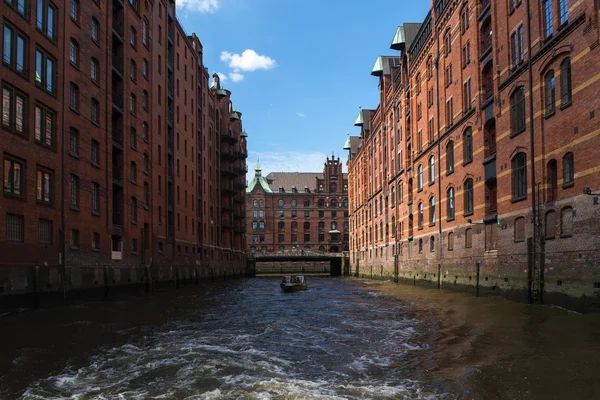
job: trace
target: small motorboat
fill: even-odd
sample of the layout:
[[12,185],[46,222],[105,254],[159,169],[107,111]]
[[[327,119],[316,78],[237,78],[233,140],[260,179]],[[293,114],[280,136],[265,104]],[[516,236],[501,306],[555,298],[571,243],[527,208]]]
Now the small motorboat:
[[281,281],[280,286],[283,292],[293,292],[307,290],[307,285],[306,280],[304,276],[284,276]]

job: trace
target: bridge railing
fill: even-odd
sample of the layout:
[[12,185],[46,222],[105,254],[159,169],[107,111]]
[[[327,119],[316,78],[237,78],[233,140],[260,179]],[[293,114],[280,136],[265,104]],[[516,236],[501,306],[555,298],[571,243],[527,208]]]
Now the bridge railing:
[[347,257],[349,252],[329,252],[319,251],[307,249],[291,249],[289,250],[282,250],[268,253],[264,255],[260,253],[252,254],[249,256],[258,260],[261,257],[270,257],[268,258],[277,257],[287,258],[292,257],[308,257],[312,256],[317,257],[329,257],[333,258],[340,257]]

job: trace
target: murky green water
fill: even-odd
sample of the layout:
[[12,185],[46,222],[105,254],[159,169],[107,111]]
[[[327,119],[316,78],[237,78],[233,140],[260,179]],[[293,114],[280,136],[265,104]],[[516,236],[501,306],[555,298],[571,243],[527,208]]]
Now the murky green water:
[[579,315],[557,308],[513,304],[500,298],[476,298],[468,295],[353,279],[308,277],[309,291],[289,294],[280,293],[278,277],[224,282],[138,297],[124,297],[116,301],[83,303],[67,308],[23,311],[0,316],[0,399],[383,399],[600,399],[600,315]]

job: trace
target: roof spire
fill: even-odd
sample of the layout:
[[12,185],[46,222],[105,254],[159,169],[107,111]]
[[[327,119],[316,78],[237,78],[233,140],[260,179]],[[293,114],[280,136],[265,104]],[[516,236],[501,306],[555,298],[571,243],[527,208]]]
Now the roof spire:
[[258,157],[255,169],[255,174],[256,176],[260,176],[261,174],[262,169],[261,168],[259,159]]

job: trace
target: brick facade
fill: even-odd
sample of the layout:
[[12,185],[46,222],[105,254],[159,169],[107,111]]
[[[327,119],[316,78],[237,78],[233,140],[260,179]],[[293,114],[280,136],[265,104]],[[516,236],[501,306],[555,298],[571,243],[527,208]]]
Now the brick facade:
[[[0,293],[31,292],[36,286],[31,268],[38,266],[53,272],[41,271],[52,291],[63,285],[66,289],[109,284],[132,283],[146,276],[156,280],[171,280],[177,276],[193,277],[241,274],[245,267],[245,211],[246,135],[242,129],[241,114],[232,108],[230,92],[221,88],[217,78],[209,86],[209,74],[203,63],[201,42],[195,34],[187,35],[176,17],[174,1],[115,0],[111,2],[49,1],[6,1],[1,9],[3,43],[11,43],[10,49],[3,47],[3,64],[0,75],[3,98],[0,149],[4,182],[0,206],[0,270]],[[235,155],[225,157],[224,150]]]
[[587,101],[598,98],[598,46],[600,42],[597,2],[591,1],[550,0],[531,5],[531,25],[527,25],[527,2],[455,1],[432,1],[431,10],[422,23],[400,26],[391,48],[400,51],[400,56],[379,58],[372,74],[379,78],[381,104],[374,110],[361,110],[356,125],[361,126],[361,134],[348,149],[351,265],[355,272],[404,279],[429,281],[440,286],[478,285],[491,292],[510,291],[535,301],[565,301],[594,298],[600,293],[599,250],[598,159],[593,156],[600,143],[596,122],[597,102]]
[[349,235],[347,197],[348,185],[347,176],[342,171],[342,165],[339,158],[326,158],[323,173],[296,172],[292,173],[271,173],[264,178],[259,164],[255,169],[255,176],[248,188],[246,199],[246,220],[247,244],[249,253],[265,254],[294,249],[308,249],[329,252],[347,251]]

